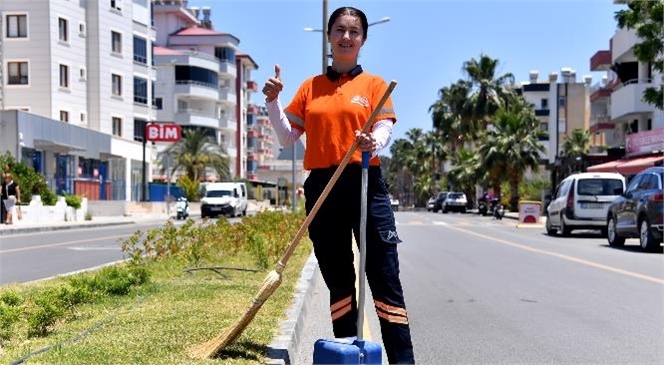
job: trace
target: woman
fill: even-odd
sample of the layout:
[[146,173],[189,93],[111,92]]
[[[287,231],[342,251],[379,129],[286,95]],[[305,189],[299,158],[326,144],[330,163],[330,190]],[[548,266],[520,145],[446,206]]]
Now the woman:
[[[280,143],[285,147],[291,146],[303,133],[307,133],[304,169],[312,171],[304,183],[305,205],[308,214],[354,141],[358,139],[360,150],[372,152],[369,170],[366,269],[367,279],[372,292],[376,311],[380,321],[383,343],[390,364],[414,364],[414,358],[408,319],[399,273],[397,246],[401,241],[398,236],[388,190],[381,174],[378,151],[388,144],[396,118],[391,99],[386,102],[373,125],[371,133],[362,134],[360,131],[387,88],[385,81],[379,77],[364,72],[358,62],[359,51],[367,39],[368,23],[364,12],[351,7],[342,7],[333,12],[329,19],[327,33],[332,52],[332,65],[328,67],[326,74],[312,77],[303,82],[290,104],[283,110],[278,98],[283,85],[280,79],[280,67],[275,65],[275,77],[269,79],[263,88],[269,118],[277,133]],[[330,310],[335,338],[356,336],[357,307],[352,245],[352,233],[358,238],[360,217],[361,155],[359,150],[353,157],[309,226],[309,233],[322,275],[330,293]]]
[[6,219],[5,224],[9,225],[13,224],[13,218],[15,206],[20,200],[20,190],[18,185],[14,182],[11,174],[7,173],[5,176],[5,180],[3,186],[2,185],[3,190],[2,194],[3,198],[3,202],[5,206],[6,210]]

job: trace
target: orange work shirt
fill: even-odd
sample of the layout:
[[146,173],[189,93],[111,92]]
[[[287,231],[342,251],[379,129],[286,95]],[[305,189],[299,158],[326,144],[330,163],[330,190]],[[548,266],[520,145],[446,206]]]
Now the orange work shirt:
[[[359,66],[349,73],[330,77],[330,73],[312,77],[303,82],[285,111],[292,127],[299,129],[306,133],[306,148],[303,164],[305,170],[330,167],[339,165],[354,143],[356,130],[361,130],[389,86],[381,77],[362,72]],[[388,98],[374,122],[391,118],[395,124],[396,119],[391,98]],[[359,148],[348,163],[361,163],[361,152]],[[369,161],[371,166],[380,166],[380,159],[376,156]]]

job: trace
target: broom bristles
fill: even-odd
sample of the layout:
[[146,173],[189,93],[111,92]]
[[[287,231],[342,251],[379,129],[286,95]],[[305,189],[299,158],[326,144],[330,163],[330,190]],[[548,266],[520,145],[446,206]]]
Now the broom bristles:
[[209,358],[213,357],[226,347],[233,343],[250,323],[264,303],[275,291],[281,283],[281,274],[273,269],[265,278],[256,296],[252,301],[252,303],[241,317],[233,323],[234,324],[222,333],[214,338],[206,342],[192,348],[188,352],[189,356],[199,359]]

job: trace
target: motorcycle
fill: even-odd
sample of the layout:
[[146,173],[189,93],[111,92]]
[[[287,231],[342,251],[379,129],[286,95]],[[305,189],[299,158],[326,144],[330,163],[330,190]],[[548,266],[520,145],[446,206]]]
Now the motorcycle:
[[498,220],[501,220],[504,216],[505,212],[504,207],[501,202],[497,202],[493,210],[493,217]]
[[488,212],[488,208],[486,203],[484,200],[480,200],[478,203],[478,213],[483,216],[486,216]]
[[176,219],[178,220],[183,219],[187,219],[189,216],[189,208],[188,201],[185,199],[180,198],[176,203]]

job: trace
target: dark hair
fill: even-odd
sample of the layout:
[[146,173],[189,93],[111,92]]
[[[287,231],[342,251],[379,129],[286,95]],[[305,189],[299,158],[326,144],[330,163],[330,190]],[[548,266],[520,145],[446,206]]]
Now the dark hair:
[[332,27],[334,23],[340,16],[344,15],[348,15],[353,16],[359,18],[362,25],[363,33],[363,39],[366,40],[368,33],[368,23],[366,15],[360,10],[356,8],[352,7],[342,7],[337,9],[331,14],[328,22],[327,31],[328,36],[331,33]]

